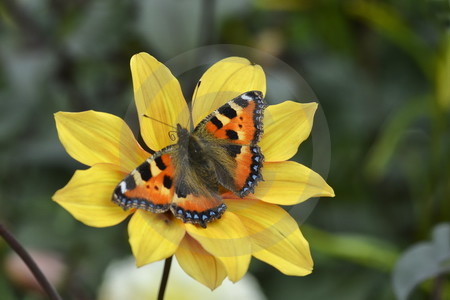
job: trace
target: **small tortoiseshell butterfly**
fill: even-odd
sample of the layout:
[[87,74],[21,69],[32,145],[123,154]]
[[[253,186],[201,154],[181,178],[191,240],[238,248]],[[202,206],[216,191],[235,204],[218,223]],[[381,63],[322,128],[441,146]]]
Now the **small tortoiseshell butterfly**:
[[262,122],[265,105],[262,93],[258,91],[251,91],[238,96],[211,113],[190,132],[178,123],[177,128],[178,142],[155,153],[120,182],[114,191],[113,201],[125,210],[132,208],[142,209],[156,213],[163,213],[169,210],[178,218],[186,222],[197,224],[206,227],[207,223],[220,218],[226,209],[219,191],[224,188],[242,198],[253,191],[257,183],[262,180],[261,169],[263,165],[264,157],[258,144],[263,132]]

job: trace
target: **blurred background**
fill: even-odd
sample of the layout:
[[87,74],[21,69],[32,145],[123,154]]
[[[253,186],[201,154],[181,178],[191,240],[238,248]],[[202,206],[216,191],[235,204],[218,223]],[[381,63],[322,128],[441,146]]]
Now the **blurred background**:
[[[233,55],[245,56],[263,66],[268,76],[268,102],[275,103],[304,94],[306,99],[291,99],[309,103],[316,96],[321,106],[321,126],[328,124],[324,150],[309,140],[300,149],[296,159],[310,166],[317,152],[324,151],[325,167],[313,168],[324,176],[335,191],[337,197],[321,199],[306,220],[299,220],[303,232],[310,243],[315,263],[314,273],[306,277],[287,277],[270,266],[253,259],[250,269],[266,299],[407,299],[446,299],[450,299],[450,148],[450,4],[447,0],[348,1],[328,0],[157,0],[65,1],[1,0],[0,5],[0,220],[40,262],[65,299],[97,299],[105,272],[112,262],[130,256],[126,224],[101,229],[85,226],[50,199],[53,193],[67,183],[75,170],[86,168],[69,157],[58,140],[53,115],[56,111],[79,111],[93,109],[125,117],[133,100],[129,61],[132,55],[141,51],[148,52],[162,62],[174,62],[173,58],[200,47],[223,44],[238,45],[227,52],[214,52],[214,60]],[[21,270],[9,247],[0,240],[0,299],[45,299]],[[270,71],[277,60],[299,74],[314,93],[302,91],[299,82]],[[193,87],[207,65],[194,70],[197,76],[180,75],[186,98],[190,98]],[[148,279],[159,282],[159,277]]]

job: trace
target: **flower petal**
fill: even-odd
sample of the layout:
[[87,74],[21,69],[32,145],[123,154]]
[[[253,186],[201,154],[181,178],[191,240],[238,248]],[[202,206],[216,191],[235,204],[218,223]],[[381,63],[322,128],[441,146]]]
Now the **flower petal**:
[[273,266],[285,274],[290,275],[303,276],[311,273],[313,265],[308,243],[301,233],[296,222],[288,213],[278,206],[257,200],[249,199],[243,200],[226,200],[229,209],[239,217],[246,228],[252,241],[254,251],[253,255],[257,258]]
[[105,227],[115,225],[124,220],[130,213],[125,211],[111,201],[114,188],[126,175],[117,166],[110,164],[97,164],[86,170],[77,170],[74,175],[66,186],[55,193],[52,198],[56,202],[62,206],[74,216],[78,220],[90,226],[97,227]]
[[325,181],[321,176],[304,165],[291,161],[281,162],[265,163],[262,169],[262,173],[264,181],[260,182],[255,190],[254,196],[266,202],[283,205],[293,205],[304,201],[312,197],[334,197],[334,191]]
[[266,161],[284,161],[290,159],[297,151],[299,146],[310,134],[312,128],[314,115],[318,105],[316,102],[303,104],[290,101],[286,101],[277,105],[271,105],[266,110],[264,118],[264,133],[259,145],[260,145]]
[[223,265],[220,261],[203,249],[203,248],[198,242],[188,235],[185,235],[184,239],[181,242],[176,252],[177,259],[180,265],[187,274],[196,280],[210,288],[212,290],[221,285],[227,274]]
[[130,221],[128,226],[129,236],[129,240],[134,257],[135,256],[137,266],[142,266],[146,264],[166,258],[174,254],[185,234],[185,230],[182,223],[170,214],[160,213],[159,214],[145,211],[143,210],[136,210]]
[[263,69],[258,65],[252,63],[246,59],[238,57],[228,57],[216,63],[208,69],[200,79],[201,84],[194,90],[193,109],[193,116],[194,124],[198,124],[205,117],[219,107],[239,95],[245,92],[255,90],[261,91],[264,95],[266,91],[266,79]]
[[59,112],[55,114],[55,119],[59,138],[69,155],[80,162],[89,166],[100,163],[110,163],[121,167],[124,172],[129,172],[144,161],[150,155],[142,149],[135,139],[130,129],[124,121],[118,117],[111,114],[93,111],[86,111],[77,113]]
[[231,281],[235,282],[242,278],[247,271],[251,257],[251,243],[246,230],[242,223],[237,216],[230,212],[225,212],[221,219],[208,224],[206,229],[190,224],[186,224],[186,229],[189,235],[200,243],[205,250],[222,262],[227,272],[228,276]]
[[189,112],[187,104],[183,96],[179,82],[172,74],[168,68],[148,54],[143,52],[133,56],[130,62],[136,106],[140,123],[141,134],[147,146],[154,150],[159,150],[168,145],[173,143],[168,133],[174,129],[166,125],[175,126],[179,123],[184,127],[188,126]]

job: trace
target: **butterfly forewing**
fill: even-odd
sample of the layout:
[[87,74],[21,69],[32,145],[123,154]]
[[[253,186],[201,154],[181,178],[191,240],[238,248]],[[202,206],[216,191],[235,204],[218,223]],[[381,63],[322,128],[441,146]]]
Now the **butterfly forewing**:
[[205,130],[215,138],[207,141],[214,144],[211,149],[218,145],[226,150],[225,153],[233,163],[227,164],[222,163],[225,159],[218,157],[219,155],[211,157],[216,167],[217,173],[220,183],[241,197],[243,197],[253,191],[258,181],[262,180],[261,169],[264,161],[264,157],[260,149],[257,145],[263,133],[263,115],[265,107],[262,93],[258,91],[252,91],[243,94],[233,99],[216,110],[206,117],[194,130],[194,134],[203,135]]
[[263,132],[262,123],[263,117],[263,113],[265,106],[262,93],[258,91],[252,91],[243,94],[231,100],[207,116],[196,128],[193,133],[198,132],[204,128],[209,132],[213,134],[216,138],[229,141],[231,143],[249,145],[257,144]]
[[173,198],[175,185],[174,178],[175,167],[173,163],[173,155],[176,153],[177,145],[172,145],[156,153],[130,173],[116,188],[113,195],[113,201],[124,209],[137,208],[146,210],[157,213],[164,212],[168,210]]

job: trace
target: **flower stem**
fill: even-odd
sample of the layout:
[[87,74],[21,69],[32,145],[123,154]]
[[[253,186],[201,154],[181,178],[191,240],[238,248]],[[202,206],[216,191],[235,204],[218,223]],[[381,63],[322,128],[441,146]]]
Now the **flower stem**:
[[0,223],[0,234],[7,243],[19,256],[27,266],[43,289],[48,295],[50,300],[60,300],[62,299],[55,289],[50,283],[36,263],[27,251],[8,230]]
[[173,256],[169,257],[165,260],[165,262],[161,282],[158,295],[158,300],[163,300],[164,298],[164,296],[167,285],[169,275],[172,261]]

